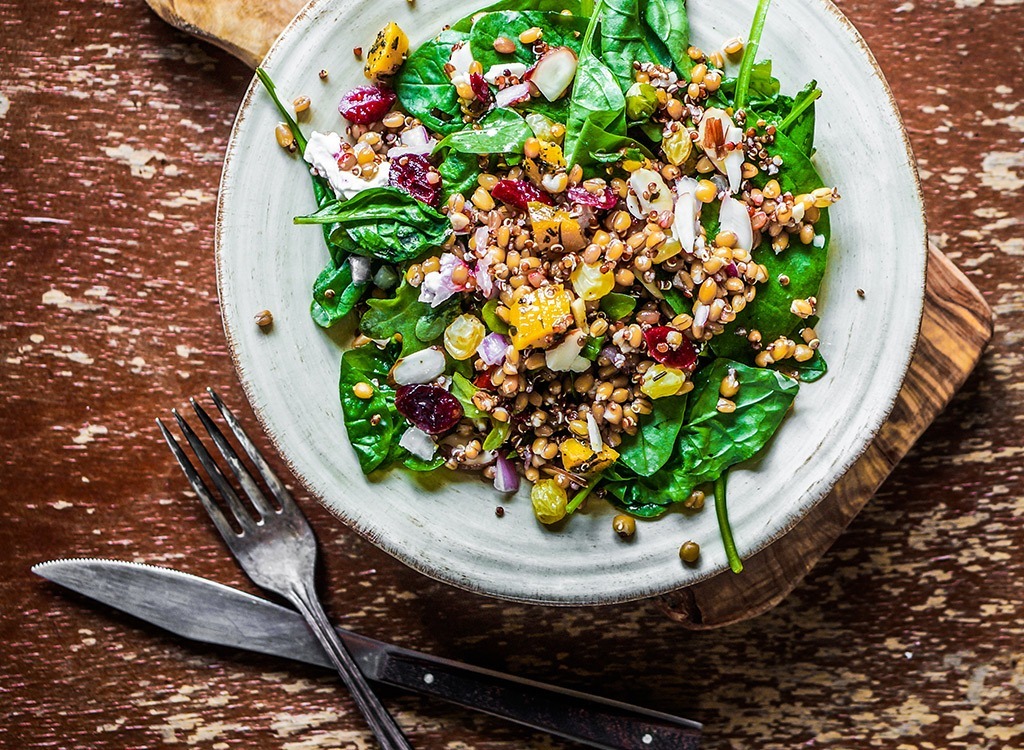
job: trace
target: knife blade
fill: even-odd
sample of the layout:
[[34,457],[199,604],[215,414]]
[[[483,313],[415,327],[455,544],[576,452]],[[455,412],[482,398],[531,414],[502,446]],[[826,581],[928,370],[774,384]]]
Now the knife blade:
[[[696,750],[700,745],[701,725],[690,720],[418,652],[378,641],[340,628],[338,633],[367,679],[445,700],[603,750]],[[191,640],[248,650],[330,668],[330,661],[299,613],[237,589],[172,569],[143,564],[103,559],[67,559],[36,564],[31,571],[46,579]]]

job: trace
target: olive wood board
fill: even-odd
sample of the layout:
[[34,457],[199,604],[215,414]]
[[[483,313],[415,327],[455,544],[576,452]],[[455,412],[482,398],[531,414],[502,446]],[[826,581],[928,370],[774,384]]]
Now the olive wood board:
[[[906,379],[889,418],[868,448],[825,498],[778,541],[744,561],[744,571],[739,576],[728,572],[660,597],[665,614],[689,629],[711,629],[746,620],[772,608],[793,590],[823,556],[933,420],[940,414],[973,370],[992,335],[992,312],[980,293],[949,259],[933,246],[929,248],[925,302],[919,342]],[[256,67],[280,32],[306,4],[305,0],[146,0],[156,13],[175,27],[224,49],[251,67]]]

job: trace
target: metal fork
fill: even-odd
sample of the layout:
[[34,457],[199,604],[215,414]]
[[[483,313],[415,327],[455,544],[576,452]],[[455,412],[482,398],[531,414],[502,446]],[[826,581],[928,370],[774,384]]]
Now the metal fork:
[[289,600],[303,616],[331,659],[383,750],[413,750],[398,726],[368,685],[345,646],[338,638],[321,606],[315,590],[314,575],[317,544],[309,523],[281,481],[270,468],[235,416],[212,389],[207,389],[222,417],[254,465],[279,507],[274,506],[214,421],[193,398],[190,403],[251,503],[247,508],[196,433],[175,409],[172,414],[193,451],[219,491],[240,531],[235,530],[214,500],[208,487],[179,444],[160,419],[156,420],[172,452],[217,529],[243,569],[256,584]]

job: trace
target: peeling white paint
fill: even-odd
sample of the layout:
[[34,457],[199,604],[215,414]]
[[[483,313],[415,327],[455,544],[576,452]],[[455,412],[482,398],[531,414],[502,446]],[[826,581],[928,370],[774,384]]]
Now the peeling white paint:
[[75,312],[94,311],[102,309],[102,306],[92,303],[75,300],[71,297],[62,291],[57,289],[50,289],[42,295],[42,304],[49,305]]
[[78,445],[84,445],[94,441],[97,435],[104,435],[108,434],[108,429],[102,425],[94,425],[88,424],[78,430],[78,435],[72,438],[72,442]]
[[1024,187],[1024,173],[1016,171],[1024,169],[1024,151],[1013,152],[993,151],[986,155],[983,161],[981,179],[982,184],[994,190],[1001,191],[1017,191]]
[[142,148],[137,149],[128,144],[122,144],[116,147],[101,147],[107,156],[129,166],[131,175],[145,179],[150,179],[156,174],[157,166],[151,163],[155,160],[159,162],[168,162],[168,157],[161,152]]

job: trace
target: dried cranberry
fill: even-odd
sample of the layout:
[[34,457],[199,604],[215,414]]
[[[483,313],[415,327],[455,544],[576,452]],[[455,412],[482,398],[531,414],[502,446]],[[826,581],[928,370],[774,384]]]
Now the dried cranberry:
[[592,192],[583,187],[576,187],[570,188],[567,192],[567,197],[571,202],[585,205],[604,210],[609,210],[613,208],[618,201],[618,194],[611,188],[606,186],[602,191],[596,192]]
[[439,208],[441,183],[439,176],[435,174],[436,182],[432,184],[427,177],[431,171],[431,166],[425,155],[411,153],[402,155],[391,162],[388,178],[388,184],[403,190],[422,202],[435,208]]
[[427,384],[400,386],[396,392],[395,408],[415,426],[431,435],[439,435],[453,428],[462,418],[464,414],[463,407],[456,397],[440,386]]
[[491,378],[497,367],[491,367],[476,376],[473,381],[474,385],[481,389],[490,389],[494,388]]
[[644,333],[649,355],[656,361],[667,366],[691,372],[697,364],[697,351],[692,342],[685,335],[677,348],[672,348],[667,341],[668,334],[676,330],[667,326],[657,326],[649,329]]
[[339,104],[339,112],[352,123],[361,124],[368,124],[381,120],[388,112],[397,100],[397,96],[391,89],[375,86],[362,86],[351,90],[344,95]]
[[491,191],[492,197],[524,210],[528,209],[528,202],[539,202],[551,205],[551,200],[549,196],[531,183],[521,180],[499,180]]
[[493,103],[495,99],[493,92],[481,74],[475,73],[470,74],[469,83],[477,99],[485,105],[489,105]]
[[738,268],[734,262],[731,262],[726,265],[724,269],[728,277],[734,278],[739,276],[739,272]]

